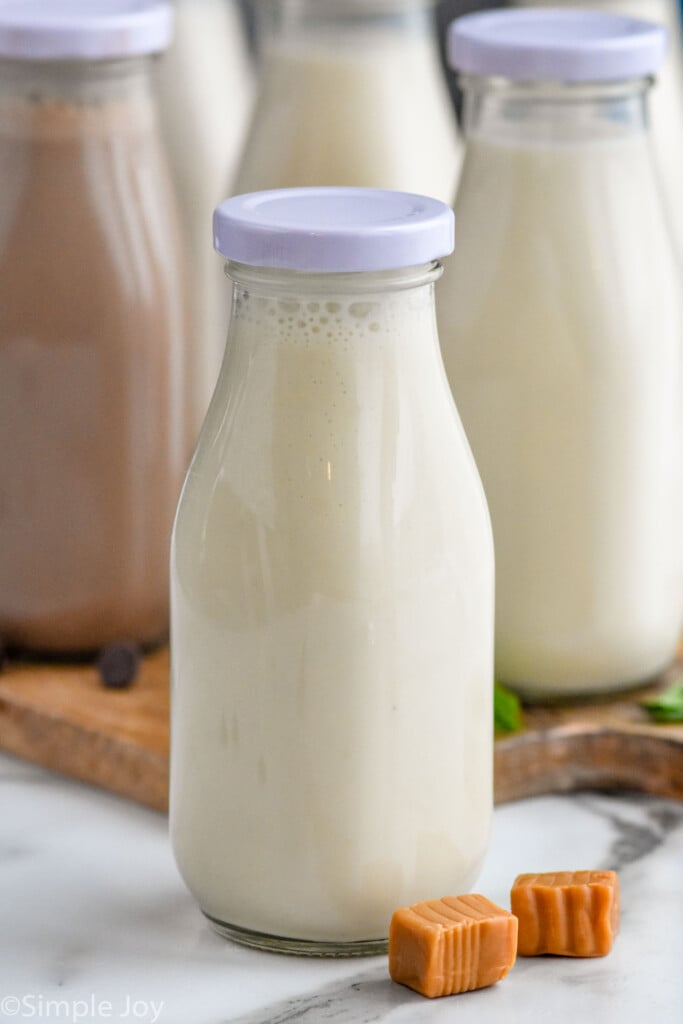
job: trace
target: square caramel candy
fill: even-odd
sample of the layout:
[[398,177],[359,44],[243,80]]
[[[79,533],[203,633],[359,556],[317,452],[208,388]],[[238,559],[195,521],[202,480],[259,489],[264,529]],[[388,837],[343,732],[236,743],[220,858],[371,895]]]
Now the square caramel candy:
[[517,938],[517,919],[482,895],[469,894],[422,902],[395,911],[391,921],[389,935],[389,972],[393,981],[403,984],[430,998],[460,993],[493,985],[507,974],[515,962]]
[[511,891],[511,910],[519,921],[518,953],[521,957],[548,954],[579,957],[598,957],[610,953],[619,925],[620,903],[618,877],[615,871],[579,871],[538,874],[524,874],[517,877]]

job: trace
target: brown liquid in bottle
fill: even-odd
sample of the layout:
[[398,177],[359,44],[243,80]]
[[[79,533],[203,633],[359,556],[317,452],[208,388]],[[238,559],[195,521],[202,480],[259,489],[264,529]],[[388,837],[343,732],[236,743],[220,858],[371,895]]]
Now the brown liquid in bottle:
[[179,250],[172,197],[169,192],[149,96],[73,99],[0,97],[0,348],[0,634],[6,643],[27,649],[61,652],[89,650],[121,637],[151,643],[166,635],[168,619],[168,555],[172,518],[189,455],[185,362],[185,330]]

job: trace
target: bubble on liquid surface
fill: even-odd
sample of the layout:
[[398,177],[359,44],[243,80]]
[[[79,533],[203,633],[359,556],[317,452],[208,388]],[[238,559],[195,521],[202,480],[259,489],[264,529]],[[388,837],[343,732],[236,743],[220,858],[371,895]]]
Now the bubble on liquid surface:
[[349,309],[350,315],[357,318],[363,318],[367,317],[374,304],[367,302],[355,302],[350,304]]

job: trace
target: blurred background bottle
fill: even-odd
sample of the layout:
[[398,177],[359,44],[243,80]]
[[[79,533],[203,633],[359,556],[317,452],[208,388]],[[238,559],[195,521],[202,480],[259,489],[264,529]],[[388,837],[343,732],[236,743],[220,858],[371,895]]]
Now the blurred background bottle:
[[159,126],[153,82],[154,58],[167,47],[172,15],[165,3],[104,4],[102,0],[26,0],[21,4],[0,5],[0,269],[0,521],[0,634],[9,646],[36,651],[68,653],[91,651],[120,638],[147,644],[164,639],[168,628],[168,552],[173,514],[189,456],[186,331],[182,253],[178,217]]
[[192,347],[193,422],[196,436],[213,390],[224,348],[226,319],[225,292],[220,265],[210,244],[211,220],[215,206],[230,192],[252,105],[254,79],[242,12],[237,0],[174,0],[175,37],[160,70],[159,95],[163,130],[179,202],[186,241],[186,270],[191,285]]
[[256,0],[252,3],[261,62],[260,87],[250,131],[234,187],[236,193],[268,188],[313,185],[371,186],[420,192],[451,201],[460,158],[457,131],[438,48],[433,0]]
[[[649,130],[648,95],[666,48],[662,29],[601,12],[557,10],[542,12],[516,10],[455,21],[452,56],[464,93],[465,158],[455,206],[459,240],[437,294],[445,368],[483,481],[492,518],[496,552],[496,673],[530,700],[610,691],[648,679],[668,665],[676,654],[682,602],[680,485],[681,336],[680,278]],[[555,77],[549,81],[547,46],[552,42]]]
[[667,55],[651,94],[650,110],[652,137],[663,185],[664,199],[670,216],[679,258],[683,257],[683,34],[681,30],[681,0],[514,0],[516,6],[569,7],[583,7],[655,22],[664,26],[668,37]]

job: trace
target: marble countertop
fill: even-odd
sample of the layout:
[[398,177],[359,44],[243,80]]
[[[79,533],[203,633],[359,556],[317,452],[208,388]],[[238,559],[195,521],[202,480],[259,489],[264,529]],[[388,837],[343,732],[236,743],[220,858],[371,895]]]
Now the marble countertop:
[[491,850],[477,889],[506,907],[511,881],[518,872],[581,868],[615,868],[620,871],[623,909],[621,933],[609,958],[591,960],[548,958],[519,960],[510,975],[494,988],[431,1002],[389,981],[385,957],[340,961],[307,960],[250,951],[223,940],[211,931],[178,877],[170,850],[166,818],[107,794],[5,756],[0,760],[0,1021],[142,1021],[169,1024],[414,1024],[522,1022],[637,1024],[649,1018],[660,1024],[683,1022],[683,803],[634,795],[585,794],[537,798],[497,808]]

